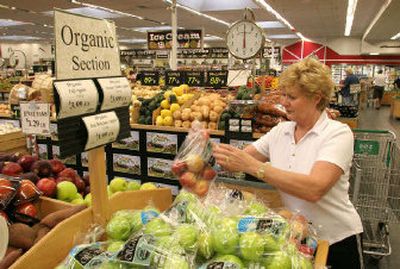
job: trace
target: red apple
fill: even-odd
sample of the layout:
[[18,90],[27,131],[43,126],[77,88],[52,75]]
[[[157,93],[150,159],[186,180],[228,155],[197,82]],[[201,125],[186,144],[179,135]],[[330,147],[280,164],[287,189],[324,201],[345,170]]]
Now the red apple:
[[58,183],[64,181],[68,181],[74,183],[74,178],[66,177],[58,177],[56,180],[57,185]]
[[40,191],[42,191],[44,195],[50,197],[54,197],[56,193],[57,189],[57,184],[53,178],[53,180],[48,178],[43,178],[39,180],[36,185]]
[[2,169],[2,173],[6,175],[13,176],[17,176],[21,174],[23,170],[21,166],[19,164],[11,162],[6,162],[3,167]]
[[216,172],[212,167],[207,167],[203,170],[202,177],[203,179],[208,180],[209,180],[209,181],[214,179],[217,173]]
[[19,176],[21,179],[27,179],[31,181],[36,184],[39,179],[40,179],[37,175],[37,174],[33,172],[30,172],[22,174]]
[[20,202],[23,201],[32,200],[39,196],[41,194],[34,183],[29,180],[21,180],[16,196]]
[[189,188],[195,185],[197,180],[196,179],[195,175],[191,172],[185,172],[179,177],[179,181],[181,185],[185,187],[189,187]]
[[207,193],[209,189],[209,181],[205,180],[198,180],[196,183],[196,184],[193,189],[193,192],[199,196],[202,197],[207,194]]
[[180,175],[187,169],[187,166],[185,162],[181,161],[175,161],[173,164],[171,169],[174,174],[179,176]]
[[65,177],[73,179],[71,180],[73,181],[77,175],[77,173],[74,169],[70,168],[65,168],[65,169],[58,173],[58,177]]
[[18,160],[18,164],[23,168],[24,172],[29,172],[31,168],[33,163],[36,161],[37,161],[37,157],[36,157],[29,155],[24,155]]
[[90,185],[86,185],[84,193],[86,196],[89,192],[90,194]]
[[75,178],[75,180],[73,182],[76,186],[78,190],[78,192],[83,192],[85,189],[85,182],[81,179],[79,175],[78,174]]
[[52,167],[52,170],[53,174],[57,174],[64,170],[66,168],[65,166],[60,160],[56,159],[53,159],[49,161]]
[[82,178],[86,185],[90,185],[90,181],[89,174],[84,174]]
[[20,158],[22,157],[22,153],[18,152],[17,152],[13,154],[12,153],[10,160],[12,162],[13,162],[17,163]]
[[29,216],[35,218],[37,217],[37,214],[38,212],[35,206],[31,203],[27,203],[17,206],[16,211],[17,213]]
[[45,160],[38,160],[33,163],[31,167],[31,171],[35,173],[40,177],[42,178],[45,177],[49,177],[52,173],[52,167],[49,161]]

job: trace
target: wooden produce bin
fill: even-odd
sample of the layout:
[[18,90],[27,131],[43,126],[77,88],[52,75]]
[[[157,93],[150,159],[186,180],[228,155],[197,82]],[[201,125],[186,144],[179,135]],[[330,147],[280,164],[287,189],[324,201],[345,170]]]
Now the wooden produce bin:
[[396,91],[385,91],[382,98],[381,105],[385,105],[390,106],[392,103],[393,98],[397,95]]
[[26,136],[21,132],[23,131],[16,131],[18,132],[7,133],[9,134],[0,135],[0,149],[2,152],[11,153],[19,152],[23,154],[27,154]]
[[75,206],[73,204],[43,196],[42,195],[36,203],[35,201],[35,205],[38,210],[38,214],[39,214],[38,218],[41,219],[50,214],[51,213],[68,208]]
[[[97,223],[91,206],[60,223],[47,234],[33,247],[12,265],[9,269],[39,269],[54,268],[66,258],[70,250],[77,244],[79,244],[79,236],[85,234],[89,229],[91,225]],[[122,192],[114,195],[110,198],[109,203],[110,214],[122,209],[141,209],[150,204],[162,210],[168,209],[172,202],[172,197],[170,189],[157,189],[155,190],[147,190]]]
[[400,96],[396,96],[398,97],[393,97],[391,109],[391,116],[396,119],[400,119]]

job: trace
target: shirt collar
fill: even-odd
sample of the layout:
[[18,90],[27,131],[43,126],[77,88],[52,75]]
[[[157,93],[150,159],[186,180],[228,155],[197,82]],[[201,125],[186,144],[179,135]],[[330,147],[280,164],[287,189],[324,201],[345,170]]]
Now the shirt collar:
[[[318,120],[313,127],[313,128],[308,131],[307,134],[312,133],[316,134],[318,135],[325,127],[329,119],[327,114],[325,110],[321,113],[321,114]],[[289,125],[287,127],[284,132],[285,135],[294,135],[294,132],[296,124],[295,122],[291,121]]]

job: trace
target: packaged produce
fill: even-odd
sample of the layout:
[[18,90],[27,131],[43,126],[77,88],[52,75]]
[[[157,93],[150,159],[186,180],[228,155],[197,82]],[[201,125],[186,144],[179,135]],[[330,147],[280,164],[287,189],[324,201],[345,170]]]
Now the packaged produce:
[[0,180],[0,210],[4,210],[12,200],[16,194],[18,188],[20,183],[19,181],[6,176],[1,175]]

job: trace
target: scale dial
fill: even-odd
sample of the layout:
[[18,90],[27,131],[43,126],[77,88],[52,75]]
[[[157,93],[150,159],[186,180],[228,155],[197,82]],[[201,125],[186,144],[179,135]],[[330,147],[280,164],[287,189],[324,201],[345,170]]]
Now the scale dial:
[[257,26],[254,22],[246,20],[242,20],[232,25],[228,31],[226,40],[227,42],[227,46],[230,52],[234,57],[242,59],[248,59],[254,57],[260,50],[263,46],[264,40],[263,32],[261,28]]

